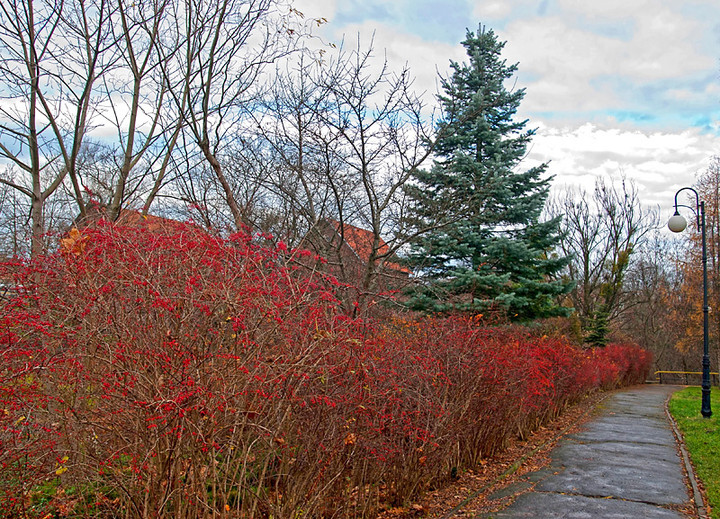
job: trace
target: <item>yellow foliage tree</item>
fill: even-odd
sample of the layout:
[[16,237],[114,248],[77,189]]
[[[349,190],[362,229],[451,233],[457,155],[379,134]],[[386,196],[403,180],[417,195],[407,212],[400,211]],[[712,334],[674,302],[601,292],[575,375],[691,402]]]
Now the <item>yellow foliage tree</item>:
[[[709,341],[712,369],[716,372],[720,356],[720,156],[715,156],[712,160],[708,168],[699,178],[695,186],[701,200],[705,202],[705,218],[707,253],[709,320]],[[680,289],[678,295],[678,306],[674,313],[675,323],[685,332],[675,345],[680,351],[685,352],[702,348],[703,336],[702,265],[702,241],[697,222],[693,217],[690,221],[690,232],[685,235],[688,242],[686,258],[678,266],[681,277]]]

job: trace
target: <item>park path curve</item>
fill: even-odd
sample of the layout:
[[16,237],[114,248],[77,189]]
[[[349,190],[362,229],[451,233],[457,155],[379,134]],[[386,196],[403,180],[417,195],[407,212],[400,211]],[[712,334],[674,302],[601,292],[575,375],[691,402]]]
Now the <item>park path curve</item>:
[[528,475],[524,484],[531,490],[522,494],[508,507],[501,511],[480,516],[487,519],[530,518],[557,519],[623,519],[627,518],[684,519],[688,517],[682,510],[694,509],[683,473],[683,463],[671,425],[665,413],[665,401],[679,387],[654,385],[645,385],[617,392],[604,401],[580,432],[566,436],[551,453],[552,460],[549,466]]

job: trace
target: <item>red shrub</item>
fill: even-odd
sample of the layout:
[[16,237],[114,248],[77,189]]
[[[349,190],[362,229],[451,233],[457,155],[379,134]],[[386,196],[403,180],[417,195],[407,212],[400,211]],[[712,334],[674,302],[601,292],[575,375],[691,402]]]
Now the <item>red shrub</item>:
[[30,264],[15,263],[2,266],[3,280],[13,278],[16,292],[3,306],[0,336],[0,480],[4,494],[1,505],[6,517],[60,511],[110,516],[119,508],[134,516],[199,517],[214,509],[221,516],[288,517],[301,508],[309,517],[341,513],[371,517],[381,494],[399,504],[420,492],[429,483],[502,448],[511,436],[523,435],[592,389],[641,381],[650,363],[646,353],[629,345],[613,345],[599,352],[583,352],[561,338],[535,338],[522,328],[487,328],[468,318],[397,319],[382,324],[350,319],[339,313],[331,279],[303,276],[291,268],[291,255],[259,246],[244,234],[221,240],[186,225],[164,233],[103,224],[73,237],[73,246]]
[[652,362],[652,358],[650,353],[636,345],[624,343],[620,344],[615,343],[607,345],[605,348],[595,350],[595,355],[598,360],[598,364],[617,373],[614,378],[607,381],[607,384],[602,384],[603,387],[617,387],[630,385],[644,383],[648,376]]

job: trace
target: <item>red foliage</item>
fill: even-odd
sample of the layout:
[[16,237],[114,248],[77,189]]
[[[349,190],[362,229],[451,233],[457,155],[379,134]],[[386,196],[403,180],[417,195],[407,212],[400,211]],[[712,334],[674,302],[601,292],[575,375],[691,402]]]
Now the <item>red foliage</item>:
[[[90,510],[97,516],[109,516],[120,507],[134,516],[202,517],[209,509],[228,516],[289,517],[300,508],[313,517],[343,510],[349,515],[372,516],[380,494],[400,504],[423,490],[427,484],[502,448],[510,437],[525,434],[589,391],[643,381],[650,363],[647,353],[630,345],[612,345],[596,353],[579,350],[563,339],[533,336],[523,328],[488,328],[468,318],[408,320],[377,323],[351,319],[339,312],[332,279],[309,276],[291,268],[292,252],[263,248],[241,233],[223,241],[188,225],[164,234],[103,223],[72,238],[83,245],[27,263],[3,264],[1,276],[17,288],[1,309],[0,356],[0,517],[40,515],[71,507],[78,516]],[[83,489],[93,498],[70,497],[69,488]],[[47,496],[48,480],[57,491]]]

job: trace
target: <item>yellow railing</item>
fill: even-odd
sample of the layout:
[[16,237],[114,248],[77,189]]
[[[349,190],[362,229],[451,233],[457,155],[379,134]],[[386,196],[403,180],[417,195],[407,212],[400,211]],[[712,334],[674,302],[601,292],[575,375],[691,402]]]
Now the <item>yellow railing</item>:
[[[670,371],[664,370],[662,371],[656,371],[655,374],[656,381],[658,381],[661,385],[663,382],[663,375],[673,375],[673,378],[681,378],[678,376],[684,376],[685,384],[688,384],[688,375],[696,375],[701,376],[703,372],[697,371]],[[711,381],[714,385],[718,385],[720,374],[717,372],[710,372]]]

